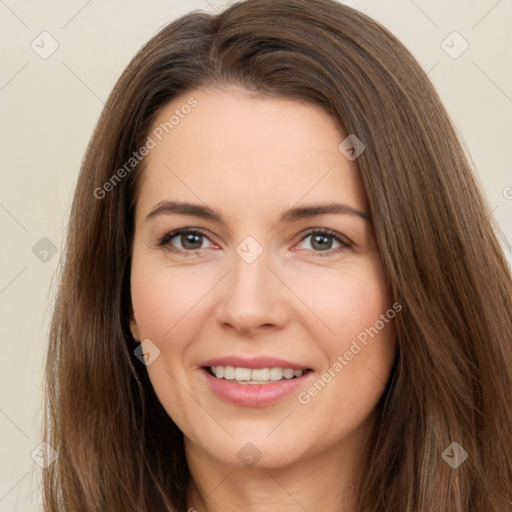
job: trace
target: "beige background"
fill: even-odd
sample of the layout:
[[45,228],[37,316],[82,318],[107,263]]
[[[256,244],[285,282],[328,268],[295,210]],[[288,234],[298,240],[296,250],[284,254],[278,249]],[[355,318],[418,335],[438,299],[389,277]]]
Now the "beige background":
[[[0,279],[0,292],[2,356],[0,362],[0,511],[34,511],[39,509],[38,466],[31,455],[40,443],[39,424],[42,366],[51,308],[52,285],[63,241],[62,236],[81,159],[104,102],[116,79],[139,47],[167,22],[193,9],[220,10],[225,2],[212,0],[152,0],[143,2],[84,0],[35,2],[31,1],[0,0],[0,32],[2,63],[0,74],[1,163],[0,222],[2,233]],[[512,17],[512,2],[508,0],[387,0],[355,0],[346,2],[380,21],[402,40],[429,73],[472,156],[491,208],[508,240],[512,242],[512,175],[511,168],[512,68],[506,63],[511,51],[510,21]],[[44,59],[39,55],[51,50],[53,44],[58,44],[56,51]],[[458,58],[454,58],[466,45],[470,45]],[[52,243],[59,252],[52,256]]]

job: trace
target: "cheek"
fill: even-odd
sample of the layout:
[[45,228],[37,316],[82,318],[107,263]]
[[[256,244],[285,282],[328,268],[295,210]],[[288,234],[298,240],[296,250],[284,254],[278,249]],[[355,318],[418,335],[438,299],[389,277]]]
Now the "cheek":
[[207,289],[208,284],[204,280],[204,275],[201,282],[195,282],[193,274],[169,268],[160,262],[155,263],[150,256],[143,255],[139,257],[135,249],[133,259],[131,275],[131,290],[132,302],[136,320],[140,330],[141,337],[162,341],[173,334],[177,330],[183,328],[187,322],[181,322],[193,309]]
[[382,270],[375,258],[369,258],[365,263],[354,267],[326,272],[302,281],[304,287],[299,292],[311,310],[324,325],[319,324],[318,333],[324,340],[330,340],[339,349],[344,340],[353,339],[370,327],[391,307],[391,301]]
[[140,331],[140,335],[142,339],[160,339],[164,333],[172,327],[174,318],[174,306],[177,302],[177,288],[167,286],[164,280],[158,279],[154,272],[151,272],[142,265],[138,264],[136,258],[132,267],[131,282],[131,288],[132,302],[136,321]]
[[[392,307],[392,302],[381,265],[377,256],[358,261],[359,265],[333,272],[318,280],[311,279],[310,283],[315,281],[315,287],[309,286],[308,303],[322,321],[323,325],[315,318],[316,344],[326,356],[324,372],[330,370],[336,375],[329,386],[330,391],[326,393],[322,392],[322,397],[317,404],[334,402],[338,403],[343,414],[339,417],[332,415],[333,422],[344,422],[346,411],[351,409],[360,420],[373,407],[385,387],[396,354],[396,339],[393,319],[398,313]],[[339,364],[335,370],[332,366],[336,360]],[[325,375],[326,379],[330,379],[330,375]]]
[[[345,435],[364,421],[375,407],[386,387],[396,353],[396,341],[393,320],[397,313],[392,307],[392,302],[380,266],[374,261],[356,271],[339,273],[336,279],[325,279],[324,286],[315,287],[315,292],[309,295],[310,303],[322,320],[334,333],[320,327],[325,334],[316,336],[317,344],[327,356],[318,380],[298,397],[308,413],[303,416],[303,428],[318,431],[318,436],[329,443]],[[325,418],[321,427],[317,421],[318,417]]]
[[135,248],[132,262],[131,279],[131,288],[132,302],[141,340],[149,339],[157,345],[162,356],[157,358],[146,368],[156,395],[170,416],[180,428],[185,429],[188,423],[194,423],[186,417],[190,411],[188,395],[183,393],[178,382],[186,383],[187,375],[187,368],[183,367],[182,362],[187,349],[187,340],[193,335],[192,331],[197,323],[192,320],[200,309],[197,305],[202,293],[202,285],[198,286],[181,272],[155,262],[151,255],[146,255],[143,250],[139,254]]

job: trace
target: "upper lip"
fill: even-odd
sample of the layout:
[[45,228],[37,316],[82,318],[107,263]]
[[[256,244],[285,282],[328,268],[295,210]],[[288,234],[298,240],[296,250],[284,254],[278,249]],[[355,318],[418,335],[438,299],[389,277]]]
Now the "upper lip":
[[309,369],[309,367],[302,364],[268,356],[260,356],[252,358],[248,358],[239,356],[227,356],[225,357],[220,357],[204,361],[200,366],[204,367],[221,366],[226,366],[239,367],[253,369],[257,369],[277,367],[285,369],[304,370]]

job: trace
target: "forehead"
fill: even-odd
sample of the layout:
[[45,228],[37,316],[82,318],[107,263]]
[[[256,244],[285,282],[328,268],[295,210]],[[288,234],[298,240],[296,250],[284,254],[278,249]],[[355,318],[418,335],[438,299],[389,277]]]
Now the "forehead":
[[283,98],[255,97],[240,89],[196,91],[178,96],[160,111],[153,124],[150,137],[156,142],[143,161],[143,173],[138,201],[141,209],[146,211],[160,201],[167,199],[194,200],[200,199],[220,207],[239,206],[246,210],[252,206],[261,210],[261,204],[291,206],[303,198],[309,202],[314,201],[344,200],[356,207],[364,207],[365,200],[355,163],[350,161],[339,151],[338,146],[346,136],[328,114],[317,106]]

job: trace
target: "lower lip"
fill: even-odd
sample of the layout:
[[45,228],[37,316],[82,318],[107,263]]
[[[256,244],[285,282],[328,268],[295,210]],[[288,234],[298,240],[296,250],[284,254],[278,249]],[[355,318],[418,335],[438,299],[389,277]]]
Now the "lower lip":
[[249,407],[262,407],[271,405],[298,391],[310,378],[313,372],[309,371],[300,377],[289,379],[284,379],[266,384],[239,384],[212,376],[207,369],[203,368],[201,370],[205,377],[208,384],[213,392],[220,398],[235,405]]

